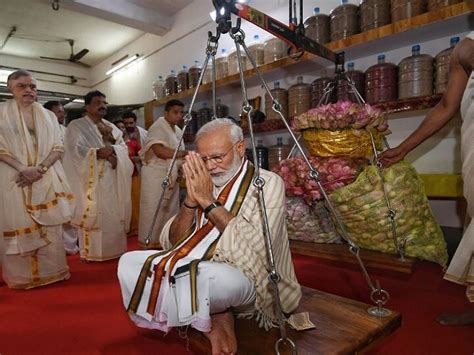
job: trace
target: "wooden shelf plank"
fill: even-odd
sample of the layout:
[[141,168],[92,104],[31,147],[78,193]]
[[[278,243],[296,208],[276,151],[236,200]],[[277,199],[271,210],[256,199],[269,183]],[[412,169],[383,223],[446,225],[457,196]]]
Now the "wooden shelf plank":
[[[311,320],[317,328],[298,332],[288,327],[288,337],[294,341],[299,354],[355,354],[368,349],[374,344],[392,333],[401,326],[401,314],[393,311],[388,317],[382,318],[373,317],[366,312],[370,305],[364,303],[305,287],[301,287],[303,295],[297,312],[308,312]],[[280,337],[279,331],[276,327],[267,331],[257,326],[257,322],[253,319],[236,319],[235,326],[238,345],[237,355],[259,355],[274,354],[274,344]],[[196,354],[211,354],[210,344],[203,334],[191,328],[189,337],[190,347]],[[281,354],[290,354],[289,350],[282,345]]]
[[[290,240],[290,248],[293,253],[315,257],[326,261],[354,265],[358,265],[357,260],[353,254],[349,250],[346,244],[321,244],[294,240]],[[416,259],[407,256],[403,262],[397,255],[361,249],[360,251],[360,255],[366,267],[370,269],[387,270],[408,274],[412,273]]]
[[406,99],[401,99],[393,101],[375,104],[374,106],[379,108],[388,114],[398,113],[400,112],[421,110],[431,108],[437,105],[441,99],[442,95],[440,94],[436,94],[425,96]]

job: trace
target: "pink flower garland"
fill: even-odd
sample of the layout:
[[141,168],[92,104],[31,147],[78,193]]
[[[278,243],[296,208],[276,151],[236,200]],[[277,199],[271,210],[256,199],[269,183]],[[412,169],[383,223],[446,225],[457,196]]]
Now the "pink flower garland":
[[[328,194],[341,187],[353,183],[361,171],[369,164],[369,160],[362,158],[351,158],[342,156],[338,157],[322,158],[310,156],[309,160],[314,168],[320,173],[320,181]],[[302,157],[288,159],[283,161],[272,170],[283,178],[285,185],[287,196],[294,197],[301,197],[310,205],[319,200],[323,199],[322,194],[316,182],[309,175],[309,169],[306,163]]]
[[386,115],[379,109],[369,105],[362,105],[348,101],[340,101],[338,102],[320,106],[309,110],[295,118],[293,125],[296,130],[302,130],[310,128],[331,130],[332,131],[349,128],[355,129],[370,128],[374,128],[382,134],[389,134],[387,119]]

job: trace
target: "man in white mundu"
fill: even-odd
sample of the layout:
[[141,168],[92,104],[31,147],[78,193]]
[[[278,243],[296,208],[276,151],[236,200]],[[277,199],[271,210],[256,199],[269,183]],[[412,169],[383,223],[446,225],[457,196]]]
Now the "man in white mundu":
[[[418,128],[396,148],[389,150],[382,155],[383,163],[392,164],[404,158],[405,155],[425,140],[437,132],[460,110],[463,121],[461,129],[461,151],[463,184],[464,196],[467,202],[467,222],[462,239],[445,274],[445,279],[467,286],[466,295],[470,302],[474,302],[474,170],[474,76],[473,72],[474,64],[474,32],[470,32],[466,38],[458,44],[451,55],[448,86],[440,102],[426,117]],[[472,305],[470,310],[460,314],[444,314],[438,317],[438,321],[444,325],[474,325],[474,309]]]
[[133,165],[128,156],[128,150],[123,140],[121,131],[111,123],[103,119],[107,111],[107,104],[105,100],[105,95],[98,91],[91,91],[85,97],[85,108],[87,113],[85,117],[73,121],[68,125],[65,136],[65,155],[63,163],[69,182],[77,199],[77,206],[71,223],[78,228],[80,253],[81,259],[91,261],[102,261],[117,258],[127,250],[126,234],[129,228],[131,211],[131,178],[133,170]]
[[[67,254],[75,254],[79,251],[78,242],[78,237],[76,228],[69,223],[63,225],[64,234],[63,234],[64,244]],[[65,122],[66,115],[64,107],[60,101],[47,101],[43,106],[44,108],[53,112],[56,117],[59,124],[60,129],[61,133],[61,141],[64,142],[64,137],[66,129]]]
[[71,204],[73,199],[60,161],[63,151],[60,129],[55,116],[36,102],[37,96],[36,81],[29,72],[20,69],[9,76],[7,84],[14,98],[0,105],[0,239],[3,243],[3,278],[10,288],[31,288],[70,278],[62,237],[62,225],[71,219],[73,206]]
[[[202,127],[196,137],[197,153],[191,152],[186,156],[183,168],[188,193],[178,214],[166,223],[160,238],[164,251],[137,251],[128,253],[120,258],[118,272],[124,303],[131,318],[139,327],[157,329],[167,332],[170,327],[189,325],[204,333],[211,342],[213,354],[236,353],[237,347],[234,330],[233,315],[255,317],[260,326],[267,328],[276,325],[275,300],[268,279],[269,266],[265,248],[262,215],[256,189],[253,185],[254,167],[245,157],[245,145],[241,128],[228,119],[215,119]],[[275,263],[282,280],[278,283],[283,311],[289,313],[296,309],[302,294],[295,276],[290,253],[285,218],[285,193],[284,184],[280,177],[268,171],[261,170],[261,176],[265,179],[264,192],[268,219],[275,256]]]
[[171,159],[178,144],[182,131],[178,126],[182,121],[184,104],[178,100],[170,100],[165,104],[164,117],[160,117],[149,129],[145,142],[140,152],[140,157],[143,163],[141,171],[139,229],[139,236],[138,240],[140,248],[155,249],[160,248],[159,237],[165,223],[179,211],[179,185],[177,181],[178,175],[178,167],[181,163],[181,159],[188,154],[182,142],[177,155],[177,160],[171,172],[170,185],[167,190],[155,222],[149,243],[145,243],[153,223],[153,219],[162,191],[161,183],[166,176]]

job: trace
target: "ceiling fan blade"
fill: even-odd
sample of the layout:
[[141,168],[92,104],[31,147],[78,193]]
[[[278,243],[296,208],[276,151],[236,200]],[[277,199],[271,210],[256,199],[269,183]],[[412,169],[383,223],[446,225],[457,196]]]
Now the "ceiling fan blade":
[[90,68],[91,66],[83,62],[79,61],[77,61],[73,62],[87,68]]
[[52,57],[40,56],[41,59],[55,60],[60,61],[69,61],[69,59],[60,58]]
[[79,52],[75,54],[70,57],[70,61],[74,62],[78,61],[88,53],[89,51],[88,49],[84,49]]

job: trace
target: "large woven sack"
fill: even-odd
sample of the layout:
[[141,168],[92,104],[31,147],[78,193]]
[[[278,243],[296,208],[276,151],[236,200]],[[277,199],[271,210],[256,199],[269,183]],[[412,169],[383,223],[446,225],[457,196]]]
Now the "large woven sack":
[[288,235],[290,239],[318,243],[337,243],[341,241],[336,231],[330,215],[324,205],[324,201],[318,201],[309,206],[301,197],[287,197],[286,204]]
[[[405,244],[406,255],[425,260],[432,261],[445,266],[448,258],[446,244],[441,230],[434,218],[424,191],[423,183],[412,165],[402,161],[382,171],[391,204],[396,213],[397,243],[401,245]],[[336,190],[330,195],[330,199],[338,210],[349,235],[357,245],[362,248],[391,253],[398,253],[393,237],[389,220],[387,216],[388,210],[384,196],[382,182],[376,167],[370,165],[360,174],[354,183]]]

